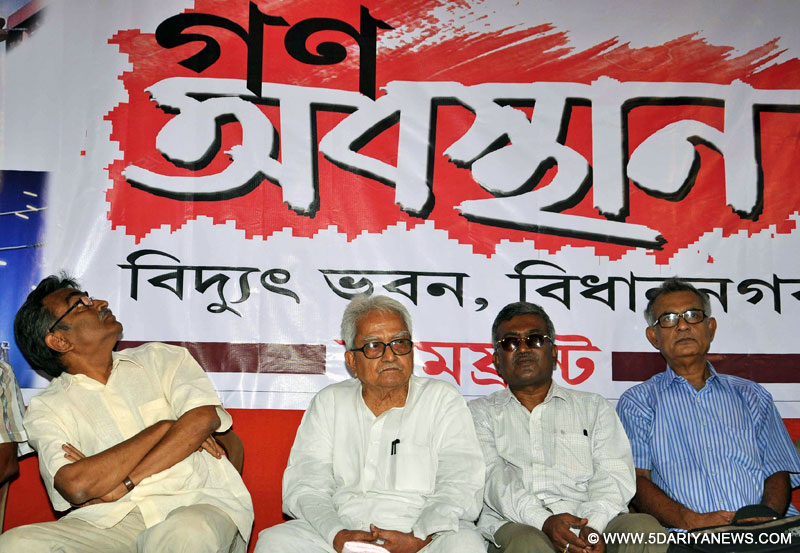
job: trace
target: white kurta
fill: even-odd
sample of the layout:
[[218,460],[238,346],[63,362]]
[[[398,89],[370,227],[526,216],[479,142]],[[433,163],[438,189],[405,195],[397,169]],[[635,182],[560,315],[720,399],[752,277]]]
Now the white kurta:
[[[71,507],[54,487],[54,476],[61,467],[69,463],[60,447],[68,442],[87,456],[95,455],[131,437],[160,420],[175,420],[188,411],[201,406],[214,405],[221,422],[219,431],[228,430],[232,422],[230,415],[222,408],[217,394],[206,374],[186,349],[159,343],[151,343],[113,354],[113,369],[106,385],[83,375],[63,374],[51,382],[47,389],[31,400],[24,422],[31,443],[38,452],[40,471],[53,506],[59,512]],[[169,513],[178,507],[203,503],[217,507],[231,517],[246,543],[253,523],[253,510],[251,498],[239,474],[227,459],[216,459],[205,451],[193,453],[170,468],[144,479],[129,493],[115,502],[97,504],[73,510],[66,516],[80,519],[102,528],[109,528],[124,518],[129,512],[138,507],[148,528],[163,521]]]
[[485,471],[483,460],[469,411],[461,394],[448,383],[412,376],[405,407],[392,409],[376,417],[364,403],[360,381],[353,379],[329,386],[318,393],[305,414],[297,433],[283,480],[283,503],[285,512],[312,525],[322,538],[331,543],[336,534],[343,529],[368,530],[371,523],[386,529],[413,533],[420,539],[437,532],[458,531],[460,521],[474,521],[480,512]]

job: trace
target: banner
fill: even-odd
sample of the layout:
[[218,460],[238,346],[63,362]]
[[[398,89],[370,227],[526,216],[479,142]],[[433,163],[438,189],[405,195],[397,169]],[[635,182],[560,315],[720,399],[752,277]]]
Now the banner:
[[710,357],[719,369],[759,381],[773,394],[783,418],[800,418],[800,343],[794,336],[800,310],[800,187],[796,186],[800,149],[800,5],[792,2],[682,2],[672,3],[497,1],[179,1],[26,3],[37,23],[8,40],[2,53],[0,163],[0,329],[27,400],[48,382],[27,367],[12,341],[11,319],[29,290],[45,275],[66,269],[94,297],[106,299],[124,327],[123,346],[154,340],[185,344],[200,359],[228,407],[304,409],[319,388],[348,377],[339,332],[342,310],[356,293],[385,294],[401,301],[413,314],[416,372],[449,381],[469,399],[503,386],[491,363],[490,327],[497,312],[508,302],[527,300],[543,305],[555,323],[559,352],[558,383],[616,398],[631,385],[664,369],[664,361],[645,339],[647,292],[671,276],[682,276],[710,294],[718,329]]

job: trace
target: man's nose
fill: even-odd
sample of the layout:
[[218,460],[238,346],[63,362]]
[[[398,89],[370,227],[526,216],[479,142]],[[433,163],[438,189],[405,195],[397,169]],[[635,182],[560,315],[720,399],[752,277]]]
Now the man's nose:
[[690,325],[687,322],[685,318],[681,315],[678,319],[677,325],[676,326],[679,330],[683,330],[688,329]]
[[520,339],[517,351],[524,351],[522,350],[528,351],[532,351],[533,349],[534,348],[528,346],[526,339],[522,338],[523,339]]
[[387,343],[385,347],[384,353],[382,357],[383,361],[393,361],[396,359],[396,355],[392,349],[390,344]]

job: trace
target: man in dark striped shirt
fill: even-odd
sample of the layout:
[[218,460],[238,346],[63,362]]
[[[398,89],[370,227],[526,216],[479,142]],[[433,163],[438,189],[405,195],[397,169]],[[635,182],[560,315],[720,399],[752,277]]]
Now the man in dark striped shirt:
[[739,377],[717,373],[706,357],[717,326],[706,294],[680,279],[668,279],[653,295],[645,311],[647,338],[667,362],[666,370],[627,390],[619,400],[617,411],[631,443],[637,478],[637,491],[632,503],[639,511],[653,514],[665,527],[690,529],[731,523],[736,510],[748,505],[762,505],[761,510],[776,517],[799,514],[790,503],[790,473],[800,473],[800,461],[770,394],[759,384]]

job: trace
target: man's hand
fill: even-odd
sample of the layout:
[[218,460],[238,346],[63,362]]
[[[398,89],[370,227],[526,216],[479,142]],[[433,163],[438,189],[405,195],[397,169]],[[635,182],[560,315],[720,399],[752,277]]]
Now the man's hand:
[[[73,505],[74,508],[80,508],[100,503],[115,501],[123,497],[129,492],[123,483],[119,483],[114,489],[101,497],[93,498],[86,502],[78,505]],[[76,462],[85,459],[85,455],[71,444],[67,443],[62,445],[62,448],[65,452],[65,457],[72,462]]]
[[731,524],[734,516],[734,512],[728,511],[714,511],[706,513],[697,513],[687,509],[687,513],[683,517],[685,523],[682,527],[688,530],[713,526]]
[[71,444],[67,443],[62,445],[62,449],[65,453],[65,458],[72,462],[76,462],[81,460],[86,457],[76,448]]
[[205,450],[214,457],[218,459],[222,458],[223,455],[226,455],[224,448],[219,444],[213,436],[209,436],[200,446],[196,451],[201,451]]
[[569,551],[576,553],[585,553],[594,550],[588,549],[589,545],[584,539],[574,534],[571,530],[573,528],[579,528],[583,530],[589,520],[583,518],[579,518],[567,513],[563,513],[556,515],[551,515],[543,524],[542,531],[546,534],[557,551],[564,551],[565,547],[569,544]]
[[579,533],[579,537],[589,544],[586,550],[592,553],[605,553],[606,547],[605,543],[601,534],[589,526],[584,526]]
[[392,553],[415,553],[431,542],[431,535],[424,540],[415,537],[412,532],[405,533],[397,531],[382,529],[372,525],[370,527],[376,537],[385,541],[380,545]]
[[345,543],[349,541],[353,541],[374,543],[378,536],[373,531],[372,533],[358,530],[349,530],[345,529],[338,532],[334,538],[333,543],[333,547],[337,553],[341,553]]

